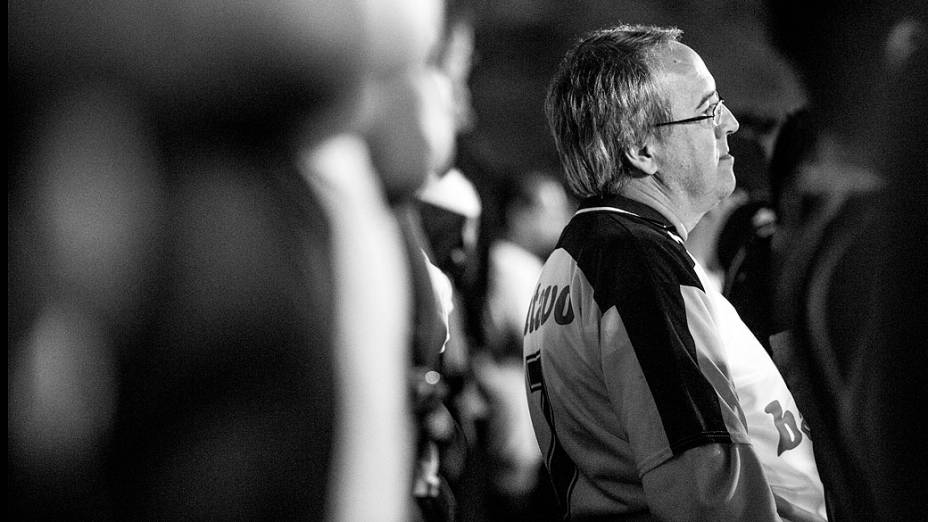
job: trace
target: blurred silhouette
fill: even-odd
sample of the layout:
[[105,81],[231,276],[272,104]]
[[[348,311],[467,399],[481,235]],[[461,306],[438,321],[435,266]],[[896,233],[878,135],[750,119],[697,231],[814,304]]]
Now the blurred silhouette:
[[776,215],[768,203],[762,200],[748,200],[730,213],[718,234],[717,243],[717,255],[720,268],[724,274],[721,292],[729,301],[769,354],[769,336],[776,332],[773,323],[772,287],[770,257],[770,243],[776,228],[775,221]]
[[768,178],[768,162],[762,146],[756,139],[740,141],[737,149],[733,141],[732,150],[737,159],[736,176],[745,196],[725,219],[719,230],[715,245],[716,256],[720,271],[724,274],[721,291],[769,354],[769,336],[778,331],[773,323],[773,278],[770,254],[770,245],[776,226],[775,204],[770,201],[770,182]]
[[[10,3],[8,85],[13,137],[9,160],[9,373],[8,474],[12,513],[19,518],[410,520],[414,461],[413,407],[408,396],[412,315],[406,251],[384,193],[410,197],[427,174],[424,169],[399,172],[382,166],[423,163],[419,135],[394,129],[370,146],[361,138],[423,90],[434,91],[423,69],[442,30],[442,3],[309,1],[276,3],[82,2]],[[372,278],[366,260],[353,257],[361,241],[369,240],[383,278]],[[331,174],[329,192],[310,175],[317,168]],[[331,196],[345,195],[333,211]],[[339,209],[359,211],[347,220]]]
[[[332,437],[333,380],[329,302],[331,282],[326,222],[287,159],[295,142],[325,131],[322,114],[350,91],[360,72],[359,35],[348,22],[355,5],[340,11],[324,1],[308,6],[319,17],[308,19],[290,5],[189,6],[169,1],[152,7],[138,3],[97,2],[92,6],[57,1],[38,5],[16,2],[10,5],[9,95],[17,108],[11,123],[15,136],[10,158],[11,286],[9,307],[14,315],[9,332],[9,472],[13,514],[27,518],[258,518],[321,517],[326,495]],[[310,37],[302,32],[322,21]]]
[[474,375],[487,404],[482,442],[487,457],[488,475],[488,513],[492,520],[553,520],[555,508],[547,493],[550,487],[544,476],[541,457],[528,413],[528,404],[523,390],[524,378],[521,356],[522,337],[527,309],[535,290],[544,258],[552,251],[572,209],[566,190],[555,174],[545,171],[527,171],[500,178],[495,191],[501,222],[490,243],[488,255],[488,288],[483,313],[486,344],[474,361]]
[[489,258],[489,288],[485,310],[488,333],[488,348],[496,358],[521,358],[521,347],[527,304],[533,295],[543,261],[552,251],[572,209],[567,193],[561,181],[553,174],[541,171],[532,171],[524,173],[515,173],[499,182],[499,213],[502,219],[498,236],[490,245]]
[[475,411],[471,372],[474,343],[466,324],[464,298],[469,289],[469,278],[473,262],[482,204],[474,185],[458,170],[454,168],[440,176],[431,178],[417,195],[417,216],[421,217],[422,236],[436,288],[446,287],[444,302],[448,332],[447,341],[434,368],[439,369],[447,387],[444,403],[453,418],[455,433],[441,441],[441,470],[460,505],[456,514],[462,515],[475,508],[475,492],[468,481],[473,478],[472,451],[476,440]]
[[799,66],[812,94],[811,105],[821,126],[810,161],[798,171],[797,198],[782,190],[783,221],[795,225],[774,243],[779,268],[777,306],[789,332],[772,340],[773,354],[795,392],[797,401],[807,413],[827,494],[830,520],[914,520],[928,513],[922,478],[928,466],[924,441],[926,391],[923,381],[926,358],[925,285],[926,247],[918,225],[925,222],[927,193],[925,175],[927,145],[923,122],[928,115],[924,93],[928,92],[924,2],[815,4],[779,1],[774,9],[774,37]]
[[[335,225],[341,344],[342,352],[351,354],[345,368],[351,372],[344,411],[356,414],[345,419],[339,440],[339,456],[348,464],[337,501],[339,520],[395,519],[453,520],[456,503],[442,474],[441,446],[453,433],[453,423],[444,405],[447,388],[440,361],[448,338],[447,310],[450,290],[435,286],[434,271],[426,259],[414,195],[428,178],[445,169],[453,153],[456,119],[452,81],[438,59],[449,41],[441,2],[415,7],[410,3],[397,6],[379,5],[371,19],[377,29],[371,42],[371,73],[364,82],[362,111],[356,128],[307,151],[304,174],[324,201]],[[408,514],[393,516],[386,508],[402,498],[411,502]],[[386,48],[391,60],[380,59]]]

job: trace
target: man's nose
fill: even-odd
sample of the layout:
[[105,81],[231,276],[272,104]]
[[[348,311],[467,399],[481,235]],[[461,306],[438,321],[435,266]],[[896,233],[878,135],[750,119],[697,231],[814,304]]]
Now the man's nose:
[[729,106],[723,104],[722,111],[721,121],[717,128],[717,132],[720,137],[732,134],[738,131],[740,125],[733,113],[728,107]]

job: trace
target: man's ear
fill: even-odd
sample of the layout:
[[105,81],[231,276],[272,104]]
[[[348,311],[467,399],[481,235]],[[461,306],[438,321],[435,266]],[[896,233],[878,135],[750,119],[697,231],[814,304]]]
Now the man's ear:
[[655,147],[651,140],[647,140],[644,144],[626,148],[623,153],[627,162],[636,168],[644,175],[654,175],[658,170],[658,165],[655,154]]

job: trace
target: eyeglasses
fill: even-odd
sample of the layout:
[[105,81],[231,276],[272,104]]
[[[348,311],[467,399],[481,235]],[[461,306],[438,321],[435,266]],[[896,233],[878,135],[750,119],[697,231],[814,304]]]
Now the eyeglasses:
[[679,124],[683,124],[706,120],[707,119],[712,119],[715,126],[718,126],[721,122],[722,110],[724,103],[724,99],[718,99],[720,100],[707,110],[708,114],[690,118],[656,124],[655,127]]

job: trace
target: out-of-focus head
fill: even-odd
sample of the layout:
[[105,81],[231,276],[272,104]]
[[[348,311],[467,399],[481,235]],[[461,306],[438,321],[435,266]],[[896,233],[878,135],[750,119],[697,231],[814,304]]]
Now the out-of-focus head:
[[923,49],[928,42],[928,21],[919,20],[914,17],[906,17],[895,23],[888,32],[885,43],[884,58],[889,72],[893,74],[900,74],[906,65],[919,49]]
[[[416,40],[404,60],[396,63],[394,67],[380,67],[369,78],[365,92],[365,133],[375,166],[383,181],[387,195],[392,201],[408,198],[422,185],[428,175],[444,173],[451,165],[454,156],[456,132],[469,124],[469,91],[465,90],[472,49],[472,29],[463,17],[458,23],[446,24],[444,2],[433,0],[426,2],[410,2],[409,14],[416,14],[422,37]],[[399,31],[397,27],[391,27],[389,35]]]
[[410,0],[393,1],[377,0],[364,0],[359,2],[363,8],[361,26],[365,31],[364,48],[367,70],[375,77],[390,76],[398,72],[425,65],[443,38],[445,14],[445,0],[414,1]]
[[455,127],[453,89],[450,80],[439,71],[423,64],[378,80],[368,90],[370,124],[365,133],[371,152],[372,159],[390,200],[400,200],[410,197],[423,183],[429,174],[446,170],[454,153]]
[[[923,0],[898,0],[891,2],[874,2],[863,0],[823,0],[816,2],[800,0],[780,0],[769,3],[770,39],[796,67],[809,94],[809,103],[820,116],[820,122],[825,132],[845,144],[845,152],[855,163],[868,164],[880,168],[886,164],[886,144],[875,138],[884,113],[882,90],[886,90],[889,97],[897,96],[906,90],[893,85],[894,73],[902,64],[905,56],[918,47],[919,27],[928,22],[928,10]],[[903,122],[892,122],[893,134]],[[916,99],[924,99],[920,92]]]
[[533,171],[524,175],[514,176],[506,184],[503,190],[503,218],[509,239],[517,243],[540,257],[545,258],[554,248],[562,230],[570,218],[571,204],[564,186],[556,176],[544,171]]
[[624,160],[624,151],[642,144],[661,133],[654,125],[672,119],[671,107],[659,82],[659,52],[679,39],[682,31],[648,26],[620,26],[587,34],[566,54],[548,88],[545,111],[570,188],[578,197],[618,194],[627,180],[640,174]]
[[458,169],[452,169],[442,177],[431,176],[416,196],[422,217],[423,228],[427,237],[435,265],[450,275],[460,285],[468,264],[476,248],[479,221],[482,213],[482,202],[474,185]]

